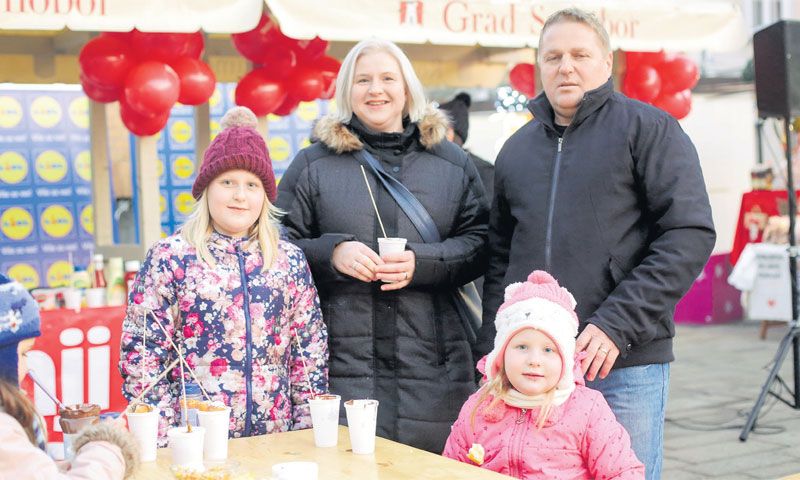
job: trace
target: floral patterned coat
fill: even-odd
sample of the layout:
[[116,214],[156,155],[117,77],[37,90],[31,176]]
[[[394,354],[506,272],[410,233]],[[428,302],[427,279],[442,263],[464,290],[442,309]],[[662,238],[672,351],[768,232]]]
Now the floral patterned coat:
[[[310,397],[309,378],[315,393],[327,392],[327,332],[321,316],[318,297],[305,256],[300,249],[281,239],[277,258],[267,273],[260,272],[263,262],[258,242],[232,238],[213,232],[207,247],[218,263],[213,267],[198,258],[196,251],[177,233],[152,245],[131,290],[121,343],[120,371],[124,379],[123,394],[131,400],[142,392],[142,340],[146,326],[145,379],[154,379],[178,357],[152,315],[142,313],[151,311],[179,347],[205,390],[211,397],[232,407],[230,434],[233,438],[308,428],[312,425],[306,399]],[[158,431],[163,443],[167,429],[180,423],[180,371],[177,365],[145,398],[146,403],[157,406],[163,412]],[[193,380],[187,371],[186,381]]]

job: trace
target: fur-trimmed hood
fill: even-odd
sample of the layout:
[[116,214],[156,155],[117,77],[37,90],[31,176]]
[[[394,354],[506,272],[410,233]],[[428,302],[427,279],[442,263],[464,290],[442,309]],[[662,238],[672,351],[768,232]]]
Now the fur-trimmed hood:
[[[360,139],[348,129],[343,122],[332,115],[327,115],[319,120],[313,130],[313,136],[338,154],[362,150],[363,145]],[[420,142],[426,149],[430,149],[445,140],[447,128],[449,124],[446,114],[432,105],[428,103],[422,118],[418,123],[420,134]]]

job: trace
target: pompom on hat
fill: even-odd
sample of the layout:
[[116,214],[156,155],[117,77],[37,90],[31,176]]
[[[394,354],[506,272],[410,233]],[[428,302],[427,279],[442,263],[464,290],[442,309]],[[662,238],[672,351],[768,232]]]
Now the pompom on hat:
[[573,296],[554,279],[549,273],[537,270],[531,273],[525,282],[514,283],[506,287],[504,301],[495,318],[496,335],[493,349],[486,358],[486,375],[490,381],[496,377],[503,362],[505,350],[510,339],[517,333],[526,328],[533,328],[546,334],[557,344],[562,361],[562,373],[556,388],[559,390],[572,391],[575,381],[573,376],[575,344],[579,323],[575,308],[576,303]]
[[38,305],[28,291],[19,283],[0,273],[0,377],[15,386],[19,384],[18,371],[18,345],[21,340],[41,336]]
[[263,138],[256,130],[258,121],[254,113],[246,107],[236,106],[227,111],[221,121],[222,130],[218,133],[204,154],[204,159],[192,188],[192,194],[195,199],[199,199],[203,192],[212,180],[222,173],[231,170],[246,170],[259,177],[270,202],[273,203],[277,197],[277,188],[274,174],[266,143]]

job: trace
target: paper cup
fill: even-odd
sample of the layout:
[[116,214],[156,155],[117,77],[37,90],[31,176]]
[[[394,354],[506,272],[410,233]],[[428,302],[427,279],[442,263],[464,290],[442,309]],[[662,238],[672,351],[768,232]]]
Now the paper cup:
[[131,433],[136,439],[138,443],[140,451],[140,457],[142,462],[148,462],[155,461],[157,456],[158,424],[160,416],[160,412],[157,408],[153,408],[151,412],[135,413],[127,413],[128,428]]
[[202,469],[203,467],[203,451],[205,431],[204,427],[192,427],[191,432],[187,432],[186,426],[180,426],[168,430],[167,435],[169,442],[169,447],[172,452],[173,464],[177,466]]
[[310,408],[314,433],[315,443],[317,447],[332,447],[337,445],[338,437],[338,423],[341,397],[338,395],[326,395],[318,396],[308,401]]
[[226,460],[227,454],[230,418],[231,410],[228,406],[223,410],[209,411],[197,410],[198,424],[206,430],[203,446],[203,453],[205,460]]
[[280,463],[272,466],[271,474],[272,480],[318,480],[318,466],[316,462],[301,461],[296,462],[290,462]]
[[86,301],[87,307],[101,307],[105,306],[106,302],[106,292],[105,288],[91,288],[86,290]]
[[82,292],[80,289],[70,288],[66,288],[62,293],[64,300],[65,308],[74,310],[79,313],[82,303]]
[[378,238],[379,254],[380,256],[384,256],[386,254],[396,253],[400,253],[404,251],[407,240],[404,238],[396,238],[391,237],[387,238]]
[[75,454],[73,446],[73,442],[74,438],[78,436],[78,434],[74,434],[62,433],[63,438],[64,460],[72,462]]
[[379,404],[378,400],[367,399],[363,400],[352,400],[345,402],[345,406],[352,450],[356,454],[372,454],[374,451],[376,431],[377,409]]

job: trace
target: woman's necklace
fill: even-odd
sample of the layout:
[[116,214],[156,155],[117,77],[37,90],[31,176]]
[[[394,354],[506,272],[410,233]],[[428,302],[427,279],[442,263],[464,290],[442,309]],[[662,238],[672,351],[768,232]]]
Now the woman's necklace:
[[516,421],[517,424],[519,424],[523,423],[523,420],[525,415],[528,410],[527,408],[523,408],[521,413]]

